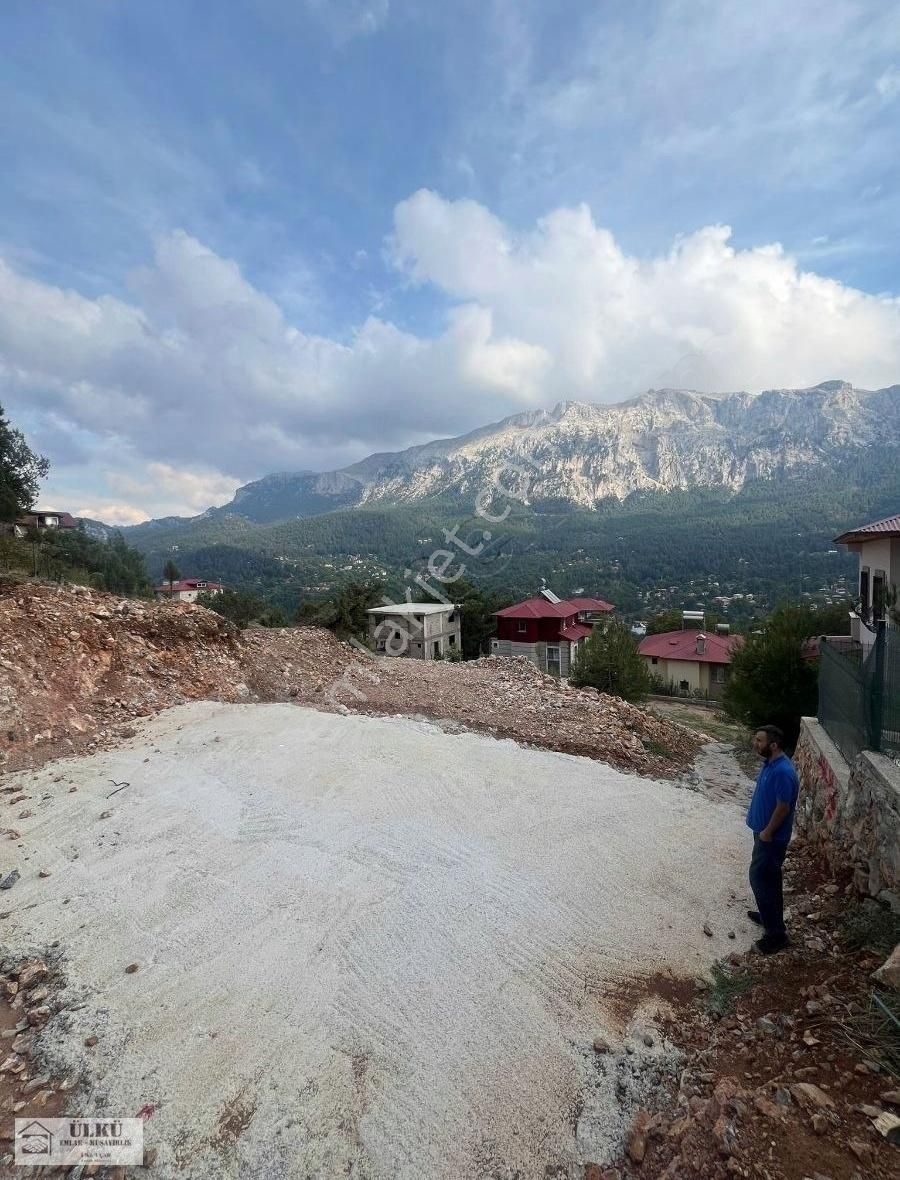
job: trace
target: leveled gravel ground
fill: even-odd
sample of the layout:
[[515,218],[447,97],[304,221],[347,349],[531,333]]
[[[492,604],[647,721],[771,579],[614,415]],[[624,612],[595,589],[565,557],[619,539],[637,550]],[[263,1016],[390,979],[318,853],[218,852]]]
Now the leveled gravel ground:
[[[7,809],[22,836],[0,845],[1,868],[23,874],[5,897],[1,930],[8,952],[44,952],[58,939],[69,984],[38,1045],[50,1073],[83,1077],[69,1112],[131,1114],[152,1107],[145,1140],[159,1151],[155,1177],[256,1180],[301,1177],[430,1178],[576,1176],[586,1160],[609,1160],[654,1070],[670,1062],[670,1050],[649,1029],[640,976],[662,971],[691,976],[749,941],[737,918],[744,907],[747,841],[740,808],[593,761],[466,733],[455,736],[415,720],[339,715],[295,706],[194,703],[144,721],[125,747],[6,776],[30,797]],[[605,1030],[614,1052],[598,1056],[591,1042]]]

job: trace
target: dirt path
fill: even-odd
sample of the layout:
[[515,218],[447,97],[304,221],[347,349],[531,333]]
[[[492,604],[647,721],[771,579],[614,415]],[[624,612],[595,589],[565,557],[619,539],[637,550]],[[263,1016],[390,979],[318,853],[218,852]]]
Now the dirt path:
[[[16,776],[19,839],[4,842],[5,859],[23,875],[6,897],[2,932],[10,953],[59,945],[68,984],[37,1043],[38,1068],[83,1079],[70,1107],[129,1114],[150,1108],[146,1143],[159,1151],[154,1175],[192,1180],[356,1176],[363,1178],[576,1177],[587,1162],[609,1163],[653,1079],[675,1063],[634,976],[695,976],[724,954],[750,945],[742,923],[746,842],[739,808],[592,761],[465,733],[455,736],[407,719],[343,716],[291,706],[196,703],[144,722],[126,746]],[[702,875],[696,872],[695,833],[707,836]],[[592,1048],[598,1033],[609,1038],[608,1052]]]

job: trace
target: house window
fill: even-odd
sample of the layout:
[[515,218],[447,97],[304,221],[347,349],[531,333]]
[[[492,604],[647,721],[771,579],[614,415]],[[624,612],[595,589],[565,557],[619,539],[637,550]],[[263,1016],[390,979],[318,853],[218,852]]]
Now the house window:
[[715,665],[713,671],[713,678],[715,683],[721,684],[725,683],[725,665]]
[[679,692],[689,692],[690,688],[690,683],[686,680],[681,680],[679,684]]
[[527,632],[527,622],[524,620],[518,620],[518,632],[523,633]]
[[864,618],[868,618],[868,609],[870,604],[869,591],[869,567],[861,567],[860,573],[859,588],[859,595],[861,607],[861,613]]
[[560,649],[559,645],[547,645],[547,672],[553,675],[560,675]]
[[450,634],[448,638],[448,642],[451,647],[455,646],[456,638],[454,634]]
[[651,664],[655,666],[656,665],[658,665],[658,657],[654,656],[652,657],[651,658]]
[[885,587],[886,577],[884,571],[878,570],[873,572],[872,581],[872,616],[874,621],[880,621],[884,619],[885,615]]

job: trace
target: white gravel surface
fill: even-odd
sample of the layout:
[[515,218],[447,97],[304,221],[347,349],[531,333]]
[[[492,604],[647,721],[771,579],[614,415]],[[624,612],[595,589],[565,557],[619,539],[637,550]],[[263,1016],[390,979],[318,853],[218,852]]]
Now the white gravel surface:
[[[700,973],[716,958],[749,943],[736,917],[743,910],[748,841],[740,808],[587,760],[465,734],[451,735],[411,719],[332,715],[290,706],[198,704],[175,708],[144,724],[128,748],[56,763],[19,776],[35,814],[17,822],[23,846],[3,842],[0,868],[19,867],[22,877],[3,906],[14,911],[0,929],[12,951],[60,944],[68,977],[65,1008],[43,1037],[56,1066],[84,1077],[83,1112],[128,1115],[152,1105],[145,1141],[160,1151],[154,1176],[275,1180],[282,1177],[444,1178],[577,1175],[583,1161],[610,1159],[640,1088],[617,1086],[615,1068],[592,1053],[591,1042],[605,1028],[619,1048],[632,1033],[640,1057],[665,1060],[666,1046],[644,1047],[640,1012],[632,1028],[619,1025],[607,1000],[645,972]],[[113,780],[130,784],[110,799]]]

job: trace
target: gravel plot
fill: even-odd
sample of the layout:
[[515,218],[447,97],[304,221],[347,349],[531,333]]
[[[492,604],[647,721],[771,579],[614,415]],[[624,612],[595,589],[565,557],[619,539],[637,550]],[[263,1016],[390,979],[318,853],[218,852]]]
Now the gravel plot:
[[59,945],[69,983],[39,1042],[49,1069],[84,1079],[72,1106],[121,1115],[153,1107],[145,1139],[159,1151],[154,1176],[275,1180],[288,1177],[435,1178],[576,1176],[585,1162],[610,1160],[640,1097],[640,1080],[625,1081],[616,1054],[597,1055],[591,1042],[604,1031],[614,1049],[634,1048],[630,1060],[665,1066],[669,1050],[647,1030],[648,1013],[621,1021],[623,996],[640,1002],[642,974],[693,975],[744,943],[726,938],[742,910],[747,843],[740,809],[593,761],[466,733],[454,736],[415,720],[337,715],[293,706],[195,703],[140,723],[140,734],[121,748],[5,777],[28,795],[18,841],[3,841],[0,858],[23,875],[7,896],[3,936],[12,954]]

